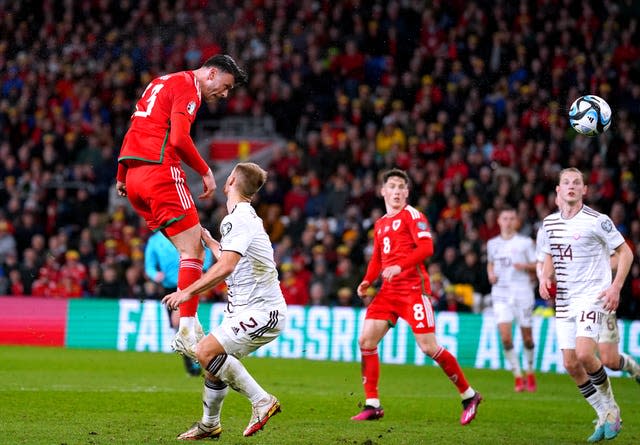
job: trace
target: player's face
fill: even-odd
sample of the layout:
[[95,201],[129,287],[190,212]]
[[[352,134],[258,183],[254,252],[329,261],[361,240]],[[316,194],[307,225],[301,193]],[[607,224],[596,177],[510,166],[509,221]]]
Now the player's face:
[[516,216],[516,212],[510,210],[508,211],[504,211],[500,212],[498,219],[498,224],[501,230],[501,233],[506,234],[511,234],[515,231],[517,218]]
[[235,80],[233,75],[225,72],[214,67],[210,70],[209,75],[203,85],[201,85],[201,92],[203,97],[206,102],[212,102],[220,98],[226,98],[228,95],[230,90],[233,89]]
[[387,209],[400,210],[406,205],[409,193],[408,185],[402,178],[393,176],[384,183],[381,190],[381,194],[384,199]]
[[556,192],[560,201],[570,205],[573,205],[582,202],[583,196],[586,194],[587,188],[583,181],[582,175],[576,172],[569,171],[562,174],[559,183],[556,187]]

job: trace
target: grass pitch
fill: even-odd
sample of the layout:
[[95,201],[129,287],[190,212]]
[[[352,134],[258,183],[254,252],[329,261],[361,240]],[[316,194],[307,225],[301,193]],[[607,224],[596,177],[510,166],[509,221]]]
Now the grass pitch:
[[[485,399],[474,422],[465,427],[459,426],[460,400],[455,389],[438,367],[382,365],[380,389],[386,417],[379,421],[355,423],[348,419],[360,410],[358,405],[363,399],[358,364],[258,358],[248,358],[243,361],[249,370],[266,389],[279,397],[283,411],[272,419],[262,432],[250,438],[241,437],[252,411],[246,399],[231,391],[225,402],[222,414],[223,433],[218,444],[351,444],[355,445],[394,444],[584,444],[592,431],[593,412],[566,375],[544,374],[538,377],[538,393],[513,393],[511,374],[505,371],[465,370],[472,385],[482,393]],[[202,378],[186,377],[180,357],[164,354],[21,347],[0,347],[0,444],[176,444],[175,436],[201,417]],[[611,444],[640,444],[640,385],[627,378],[612,378],[614,389],[623,414],[624,424],[621,434]]]

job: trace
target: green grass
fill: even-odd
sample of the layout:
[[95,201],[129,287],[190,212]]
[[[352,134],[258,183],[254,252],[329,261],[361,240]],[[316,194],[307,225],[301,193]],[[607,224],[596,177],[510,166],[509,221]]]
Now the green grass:
[[[222,414],[224,432],[217,444],[457,444],[583,444],[592,430],[593,412],[566,375],[543,374],[539,376],[539,392],[514,394],[511,375],[506,371],[466,370],[468,379],[485,397],[475,421],[466,427],[459,426],[460,400],[453,386],[439,368],[383,365],[380,388],[386,418],[376,422],[354,423],[348,418],[357,412],[362,396],[358,364],[276,359],[247,358],[244,363],[265,389],[279,396],[283,412],[271,420],[265,430],[250,438],[241,437],[250,415],[250,405],[241,395],[231,392],[225,402]],[[167,354],[18,347],[0,347],[0,444],[176,444],[175,437],[201,416],[202,379],[186,377],[179,357]],[[640,387],[628,378],[613,378],[614,389],[625,419],[623,431],[613,444],[640,444]]]

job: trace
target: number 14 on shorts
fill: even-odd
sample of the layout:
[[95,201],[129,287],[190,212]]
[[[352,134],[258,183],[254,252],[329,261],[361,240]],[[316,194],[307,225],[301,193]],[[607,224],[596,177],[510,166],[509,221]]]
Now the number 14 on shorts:
[[582,322],[591,321],[592,323],[599,324],[602,322],[602,318],[603,314],[601,312],[593,311],[581,311],[579,321]]

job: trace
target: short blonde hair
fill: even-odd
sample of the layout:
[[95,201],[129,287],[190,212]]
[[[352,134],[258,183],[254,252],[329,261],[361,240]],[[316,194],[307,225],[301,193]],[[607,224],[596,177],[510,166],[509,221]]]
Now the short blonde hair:
[[585,180],[584,175],[580,170],[574,167],[569,167],[561,170],[558,177],[558,183],[560,183],[560,181],[563,175],[567,173],[577,173],[581,178],[583,182],[583,184],[586,184]]
[[238,189],[243,196],[252,197],[257,193],[267,180],[267,172],[255,163],[247,162],[242,163],[238,163],[234,169],[239,180]]

